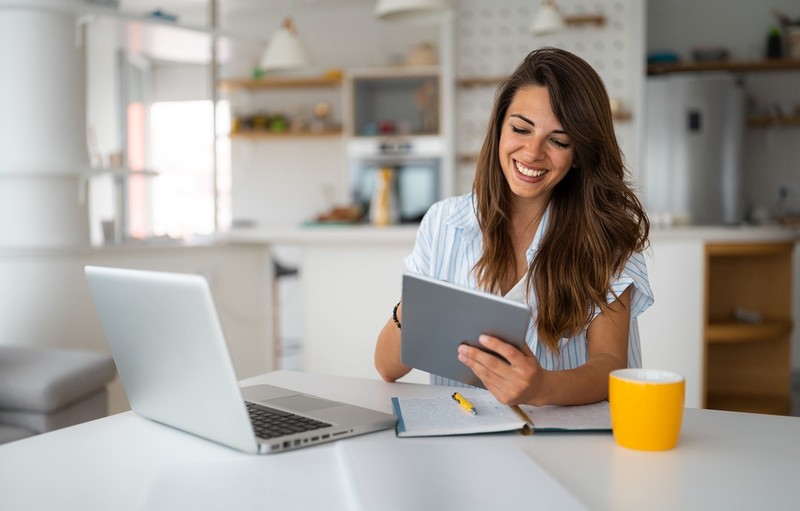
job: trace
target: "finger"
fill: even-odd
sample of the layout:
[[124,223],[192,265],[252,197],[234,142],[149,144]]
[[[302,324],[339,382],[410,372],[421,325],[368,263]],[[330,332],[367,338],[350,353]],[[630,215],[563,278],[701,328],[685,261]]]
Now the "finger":
[[479,340],[480,344],[485,348],[497,354],[502,357],[512,365],[523,363],[524,359],[534,356],[529,347],[525,343],[520,350],[515,346],[499,339],[488,335],[480,335]]

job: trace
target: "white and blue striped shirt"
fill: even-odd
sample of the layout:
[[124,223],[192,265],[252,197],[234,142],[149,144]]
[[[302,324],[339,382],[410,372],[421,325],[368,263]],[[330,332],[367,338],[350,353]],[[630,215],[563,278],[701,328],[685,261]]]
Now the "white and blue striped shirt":
[[[417,235],[413,252],[405,258],[406,267],[411,272],[474,289],[478,288],[477,277],[472,270],[483,252],[482,237],[473,205],[473,194],[468,194],[446,199],[433,205],[422,220]],[[607,301],[611,303],[627,288],[632,285],[630,324],[627,359],[629,367],[641,367],[641,351],[637,319],[654,301],[648,280],[644,255],[636,252],[627,262],[623,271],[613,283],[607,294]],[[551,370],[571,369],[586,363],[588,358],[587,341],[588,326],[575,336],[561,339],[559,343],[559,354],[555,354],[538,342],[535,324],[536,296],[532,291],[526,300],[533,312],[526,341],[544,369]],[[549,220],[549,207],[543,216],[526,255],[529,265],[534,258]],[[431,374],[431,384],[465,386],[460,383]],[[524,289],[518,285],[506,295],[525,302]],[[594,316],[599,315],[600,309],[595,307]]]

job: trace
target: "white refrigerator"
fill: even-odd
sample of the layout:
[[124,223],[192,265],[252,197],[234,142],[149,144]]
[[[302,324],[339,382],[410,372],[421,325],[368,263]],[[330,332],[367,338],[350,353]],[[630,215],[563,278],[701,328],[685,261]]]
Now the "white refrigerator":
[[733,75],[721,72],[660,75],[648,77],[646,89],[646,125],[642,187],[644,203],[654,224],[683,224],[706,225],[739,224],[743,218],[741,183],[742,150],[745,124],[745,93]]

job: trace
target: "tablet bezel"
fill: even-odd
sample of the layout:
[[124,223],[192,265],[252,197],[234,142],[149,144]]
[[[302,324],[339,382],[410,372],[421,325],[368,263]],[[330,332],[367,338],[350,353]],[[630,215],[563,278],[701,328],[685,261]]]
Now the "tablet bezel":
[[482,334],[492,335],[520,349],[526,344],[526,334],[529,327],[531,316],[530,308],[525,304],[497,295],[406,272],[403,276],[402,301],[401,360],[404,364],[420,370],[481,388],[486,388],[469,367],[458,360],[457,349],[462,342],[482,349],[477,338]]

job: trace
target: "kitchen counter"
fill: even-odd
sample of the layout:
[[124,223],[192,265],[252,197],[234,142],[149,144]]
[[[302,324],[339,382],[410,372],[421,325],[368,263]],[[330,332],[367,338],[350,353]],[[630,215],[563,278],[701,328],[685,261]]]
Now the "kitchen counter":
[[[232,243],[266,243],[278,245],[357,245],[366,243],[381,245],[413,245],[418,226],[413,224],[383,227],[376,227],[366,224],[359,225],[313,225],[294,227],[282,227],[251,229],[238,229],[219,234],[218,238],[221,242]],[[760,242],[800,240],[800,227],[768,226],[687,226],[651,229],[650,236],[651,241],[674,240],[700,240],[708,242],[741,242],[756,241]]]
[[294,227],[282,227],[251,229],[237,229],[219,234],[219,240],[230,243],[269,243],[279,245],[307,245],[312,244],[335,245],[368,243],[385,244],[399,244],[403,245],[412,244],[415,240],[418,225],[414,224],[378,227],[367,224],[350,225],[334,224],[316,224]]
[[674,240],[702,240],[708,242],[760,242],[800,240],[800,228],[775,225],[745,225],[741,226],[688,226],[653,228],[650,232],[651,241]]

